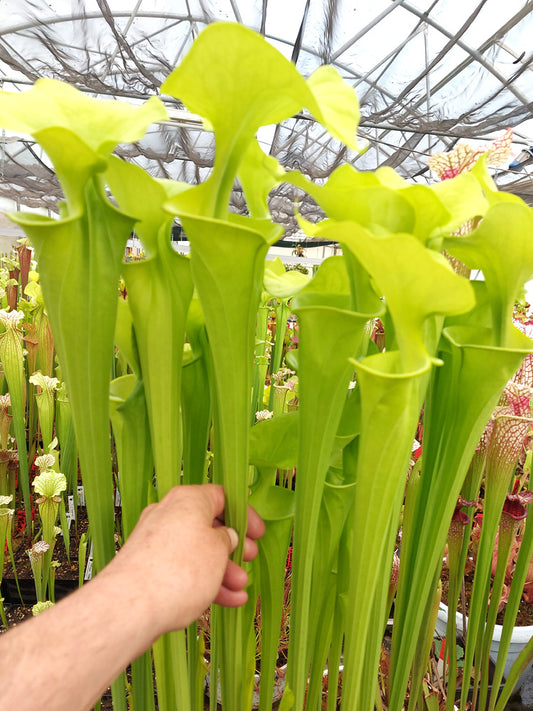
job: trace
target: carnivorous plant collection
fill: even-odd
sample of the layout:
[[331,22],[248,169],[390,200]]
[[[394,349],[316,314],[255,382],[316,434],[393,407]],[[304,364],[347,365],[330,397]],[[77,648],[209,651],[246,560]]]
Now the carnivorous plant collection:
[[[504,386],[531,348],[531,341],[512,326],[513,303],[524,282],[533,276],[533,212],[519,198],[496,191],[482,156],[472,171],[435,185],[412,185],[389,168],[361,173],[348,163],[337,168],[321,186],[263,154],[255,137],[258,129],[306,111],[352,151],[357,151],[358,102],[354,93],[332,67],[320,67],[307,79],[259,35],[239,24],[215,23],[203,31],[160,89],[200,115],[217,143],[213,169],[206,181],[196,186],[155,178],[111,154],[118,143],[139,140],[151,122],[167,118],[163,102],[154,96],[141,106],[88,98],[62,82],[43,78],[23,94],[0,93],[0,126],[34,136],[51,158],[66,196],[57,219],[22,213],[13,214],[32,242],[74,423],[97,571],[114,555],[114,514],[109,427],[110,415],[117,448],[125,536],[145,505],[181,482],[205,482],[207,446],[213,456],[212,479],[226,487],[228,524],[243,532],[249,500],[268,523],[258,560],[250,566],[249,603],[242,609],[211,611],[210,678],[221,678],[223,711],[250,709],[254,684],[256,601],[260,600],[262,625],[261,710],[271,708],[287,549],[292,541],[292,580],[288,666],[281,711],[320,708],[321,676],[328,665],[331,689],[343,656],[341,710],[371,711],[375,705],[379,662],[397,532],[402,519],[403,533],[390,665],[390,709],[401,710],[410,678],[410,697],[420,698],[422,679],[415,666],[428,626],[450,521],[477,442]],[[252,397],[256,348],[257,318],[265,293],[279,299],[283,330],[288,298],[299,323],[299,343],[288,364],[297,374],[299,409],[253,423],[256,410],[269,409],[269,398]],[[264,261],[269,248],[283,234],[268,210],[268,191],[283,181],[309,193],[327,216],[315,225],[299,219],[307,235],[340,242],[344,254],[325,260],[312,279],[284,278]],[[159,641],[154,648],[158,707],[163,711],[202,709],[205,667],[201,642],[194,627]],[[134,665],[132,689],[134,708],[155,709],[149,653]],[[412,441],[424,405],[423,464],[405,486]],[[169,243],[173,218],[178,217],[192,246],[190,258],[176,254]],[[483,273],[486,281],[474,284],[452,271],[443,250]],[[143,243],[146,260],[123,264],[124,247],[133,228]],[[239,179],[248,205],[248,216],[228,212],[229,196]],[[130,370],[109,384],[114,343]],[[378,317],[385,326],[386,348],[380,351],[369,336]],[[125,685],[120,678],[113,686],[114,709],[126,711]],[[276,472],[296,467],[294,491]],[[473,217],[479,225],[466,236],[453,234]],[[127,287],[127,301],[117,294],[121,274]],[[337,708],[334,692],[327,701],[328,711]],[[240,564],[242,547],[233,554]]]

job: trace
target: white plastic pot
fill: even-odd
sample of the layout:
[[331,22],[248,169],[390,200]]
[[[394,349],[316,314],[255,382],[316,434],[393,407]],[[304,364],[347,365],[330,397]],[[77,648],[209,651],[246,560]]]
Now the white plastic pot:
[[[285,677],[286,665],[278,670],[277,668],[275,675],[275,681],[273,691],[273,702],[279,701],[283,695],[285,684]],[[259,706],[259,691],[260,675],[256,673],[255,676],[253,696],[252,709],[257,709]],[[205,690],[208,696],[210,694],[210,676],[207,672],[205,683]],[[220,680],[218,680],[217,687],[217,701],[220,705],[222,701],[221,696],[221,687]]]
[[[276,669],[274,686],[273,691],[273,702],[279,701],[282,698],[285,687],[285,682],[286,664],[282,668]],[[255,673],[255,680],[253,696],[252,709],[257,709],[259,706],[259,693],[260,675]],[[205,690],[208,696],[210,693],[210,678],[209,673],[206,674]],[[220,681],[218,681],[217,688],[217,700],[220,705],[221,702],[221,688]],[[328,675],[328,670],[326,669],[323,674],[324,677]],[[339,671],[343,671],[343,666],[342,663],[339,667]]]
[[[508,653],[503,673],[505,679],[508,676],[512,666],[522,650],[533,635],[533,626],[526,626],[524,627],[515,627],[512,634]],[[440,603],[436,626],[436,632],[441,637],[445,637],[448,614],[448,608],[444,603]],[[495,665],[499,649],[502,630],[502,625],[496,624],[494,630],[490,651],[490,657]],[[519,689],[527,678],[531,676],[533,667],[533,662],[531,662],[521,675],[517,684],[515,690]],[[463,631],[463,614],[457,611],[456,616],[456,626],[458,631]],[[468,626],[468,619],[466,616],[466,623]]]

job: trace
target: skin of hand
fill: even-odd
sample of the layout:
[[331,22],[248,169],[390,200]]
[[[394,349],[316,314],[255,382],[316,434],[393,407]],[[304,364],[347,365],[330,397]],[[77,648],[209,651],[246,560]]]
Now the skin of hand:
[[[126,666],[151,646],[163,632],[187,627],[213,601],[226,606],[240,606],[246,601],[247,573],[228,558],[238,543],[236,532],[223,525],[224,495],[222,487],[213,485],[175,487],[158,503],[146,507],[129,539],[112,561],[87,584],[45,612],[0,636],[0,658],[10,661],[0,666],[1,709],[23,711],[80,711],[91,709],[101,694]],[[250,507],[243,559],[250,560],[257,554],[256,540],[264,534],[264,522]]]
[[[247,573],[227,557],[237,547],[238,537],[235,531],[223,525],[224,493],[222,486],[207,484],[202,486],[182,486],[173,488],[161,502],[148,506],[143,512],[136,527],[113,562],[113,570],[108,566],[100,575],[107,572],[115,574],[119,568],[123,573],[143,582],[144,592],[152,602],[153,611],[156,617],[154,624],[160,635],[171,630],[184,628],[198,617],[212,602],[229,607],[243,606],[248,597],[244,589],[248,582]],[[248,517],[248,528],[244,548],[244,561],[251,561],[258,554],[255,540],[264,534],[264,522],[250,506]]]

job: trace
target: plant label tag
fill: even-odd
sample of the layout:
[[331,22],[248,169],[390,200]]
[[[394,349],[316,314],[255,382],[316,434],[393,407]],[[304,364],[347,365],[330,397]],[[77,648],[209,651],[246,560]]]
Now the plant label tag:
[[86,566],[85,570],[84,579],[86,581],[90,580],[92,578],[93,556],[93,545],[91,542],[91,546],[90,548]]
[[83,485],[79,485],[77,488],[78,498],[78,506],[86,507],[85,506],[84,488]]
[[70,525],[70,521],[74,519],[75,518],[74,501],[74,496],[69,494],[68,499],[68,505],[67,520],[69,521],[69,525]]
[[115,492],[115,507],[121,507],[121,497],[119,489],[118,490],[118,486]]

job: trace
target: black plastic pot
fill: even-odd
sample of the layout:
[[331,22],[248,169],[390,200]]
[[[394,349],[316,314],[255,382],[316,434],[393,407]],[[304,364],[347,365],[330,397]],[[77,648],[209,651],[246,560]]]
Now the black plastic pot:
[[[21,601],[14,578],[3,578],[0,588],[0,593],[5,603],[17,605],[23,604],[26,606],[31,606],[37,603],[34,582],[32,578],[19,578],[19,583],[22,599]],[[55,580],[55,597],[56,601],[61,599],[78,588],[78,580]]]

